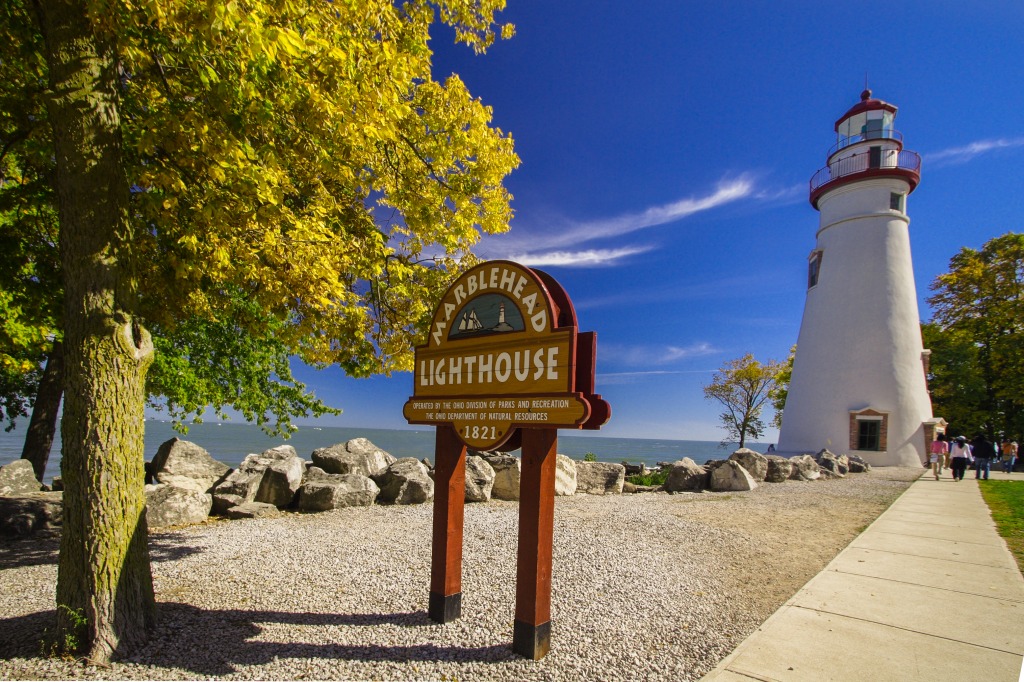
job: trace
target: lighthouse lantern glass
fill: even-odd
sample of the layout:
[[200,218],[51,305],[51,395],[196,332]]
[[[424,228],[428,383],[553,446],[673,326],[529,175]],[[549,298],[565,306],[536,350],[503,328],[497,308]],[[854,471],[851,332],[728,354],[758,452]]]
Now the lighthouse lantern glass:
[[868,110],[854,115],[842,121],[837,130],[837,149],[865,140],[889,138],[893,137],[894,114],[886,110]]

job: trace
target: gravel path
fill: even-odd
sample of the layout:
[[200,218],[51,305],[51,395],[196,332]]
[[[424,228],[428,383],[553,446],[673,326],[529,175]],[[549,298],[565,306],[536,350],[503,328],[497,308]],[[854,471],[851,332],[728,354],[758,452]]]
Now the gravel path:
[[132,658],[103,669],[38,655],[41,633],[53,620],[57,542],[39,539],[0,543],[0,679],[157,679],[554,680],[699,679],[823,567],[921,474],[921,470],[888,468],[828,482],[765,484],[750,493],[653,494],[556,498],[551,653],[536,663],[511,653],[518,504],[498,501],[466,505],[462,619],[442,626],[427,619],[432,506],[372,507],[270,519],[210,523],[150,537],[160,622],[151,643]]

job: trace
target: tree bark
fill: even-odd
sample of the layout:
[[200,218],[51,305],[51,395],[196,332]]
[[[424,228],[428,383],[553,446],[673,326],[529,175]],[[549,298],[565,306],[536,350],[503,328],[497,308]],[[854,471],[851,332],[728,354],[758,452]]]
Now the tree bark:
[[63,389],[63,344],[59,341],[54,341],[53,348],[47,360],[43,376],[39,384],[33,407],[32,413],[23,448],[22,457],[32,463],[36,478],[42,483],[52,446]]
[[46,48],[51,91],[47,103],[55,144],[57,168],[56,190],[61,228],[60,249],[64,280],[65,397],[62,422],[64,498],[64,517],[58,568],[57,596],[58,636],[73,635],[88,658],[102,664],[146,641],[156,616],[147,542],[143,463],[144,378],[153,354],[151,339],[131,318],[133,287],[120,257],[131,242],[128,187],[122,160],[114,39],[102,27],[113,23],[110,18],[91,15],[85,0],[34,0]]

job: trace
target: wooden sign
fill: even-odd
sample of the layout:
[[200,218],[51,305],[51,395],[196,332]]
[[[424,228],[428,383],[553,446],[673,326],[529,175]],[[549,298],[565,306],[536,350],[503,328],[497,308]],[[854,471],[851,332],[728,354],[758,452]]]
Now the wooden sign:
[[447,290],[435,311],[426,344],[415,349],[414,391],[403,410],[409,423],[437,425],[434,508],[429,617],[442,624],[461,617],[461,570],[467,446],[477,450],[522,449],[515,619],[513,625],[513,650],[534,660],[544,657],[550,648],[550,608],[555,466],[558,428],[598,429],[610,418],[610,406],[595,393],[596,334],[578,332],[575,311],[564,289],[548,274],[507,261],[489,261],[468,271]]
[[451,424],[464,444],[477,450],[494,450],[514,439],[517,427],[581,428],[593,419],[603,424],[611,413],[599,396],[586,395],[593,390],[594,336],[577,333],[575,314],[564,290],[546,274],[508,261],[489,261],[470,270],[450,287],[434,312],[427,344],[415,349],[414,396],[405,404],[404,415],[411,424]]

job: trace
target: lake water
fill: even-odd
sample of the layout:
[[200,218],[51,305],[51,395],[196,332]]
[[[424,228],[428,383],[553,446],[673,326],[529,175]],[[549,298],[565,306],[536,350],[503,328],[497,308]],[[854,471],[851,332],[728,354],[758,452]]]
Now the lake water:
[[[287,440],[267,437],[256,425],[211,422],[190,425],[188,435],[182,436],[173,430],[169,422],[146,420],[145,459],[151,460],[162,443],[177,436],[202,446],[217,460],[235,468],[248,453],[258,453],[275,446],[287,443],[295,447],[299,455],[308,460],[313,450],[362,436],[396,457],[434,458],[434,429],[427,427],[416,430],[365,429],[349,427],[321,427],[303,426]],[[687,456],[699,463],[727,457],[737,446],[720,447],[717,441],[641,439],[565,435],[570,431],[560,430],[557,451],[578,460],[588,453],[593,453],[598,461],[644,463],[651,467],[662,461],[673,461]],[[0,432],[0,466],[21,457],[25,425],[20,424],[13,432]],[[60,439],[58,431],[44,479],[48,482],[59,473]],[[748,444],[750,448],[763,453],[768,444]]]

